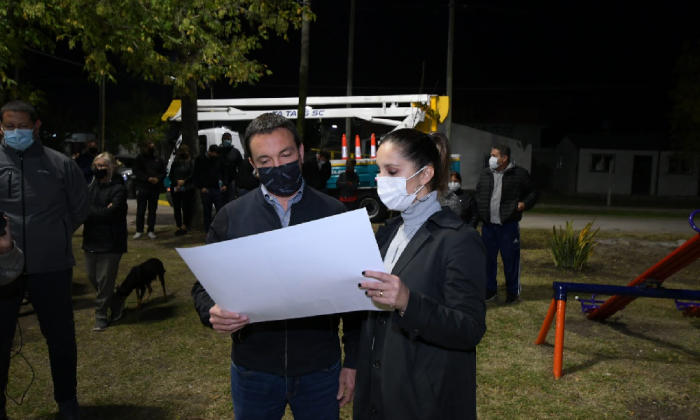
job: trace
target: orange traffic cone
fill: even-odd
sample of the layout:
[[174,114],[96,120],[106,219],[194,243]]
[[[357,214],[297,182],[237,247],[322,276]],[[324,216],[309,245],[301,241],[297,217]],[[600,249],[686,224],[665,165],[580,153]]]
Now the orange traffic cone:
[[346,136],[344,133],[342,136],[342,159],[346,160],[347,158],[348,160],[347,140]]
[[371,159],[375,159],[376,157],[376,140],[375,135],[373,132],[371,135],[371,148],[370,157]]
[[355,142],[355,158],[357,159],[361,159],[361,141],[359,135],[356,135]]

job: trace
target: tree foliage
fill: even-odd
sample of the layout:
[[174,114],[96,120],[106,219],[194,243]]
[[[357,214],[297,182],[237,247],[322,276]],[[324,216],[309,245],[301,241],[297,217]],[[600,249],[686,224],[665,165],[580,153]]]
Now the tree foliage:
[[168,124],[160,120],[163,110],[160,102],[144,91],[133,91],[128,99],[114,103],[110,108],[106,129],[106,143],[107,150],[117,152],[120,145],[129,149],[146,144],[150,142],[158,143],[163,139],[168,128]]
[[673,107],[671,113],[671,120],[672,132],[676,145],[679,149],[700,152],[700,40],[692,42],[688,42],[684,45],[681,55],[676,63],[675,69],[676,85],[672,92]]
[[248,58],[250,52],[261,47],[261,42],[274,34],[285,36],[290,27],[299,28],[304,7],[292,0],[0,0],[0,78],[6,87],[13,84],[9,69],[22,65],[22,52],[25,47],[52,50],[57,42],[66,42],[70,48],[81,48],[85,55],[85,67],[90,77],[97,81],[105,76],[115,83],[116,66],[119,61],[131,72],[148,81],[175,86],[180,93],[187,91],[187,80],[194,80],[201,88],[213,81],[225,79],[231,83],[254,82],[269,71],[264,64]]

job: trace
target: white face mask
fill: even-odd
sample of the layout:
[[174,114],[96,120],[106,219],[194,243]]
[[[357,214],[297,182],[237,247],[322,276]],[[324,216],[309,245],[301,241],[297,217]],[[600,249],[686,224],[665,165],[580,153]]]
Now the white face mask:
[[453,192],[458,190],[461,186],[461,183],[459,182],[449,182],[448,185],[449,190]]
[[425,166],[409,178],[399,177],[377,177],[377,192],[380,199],[389,210],[405,211],[413,202],[420,191],[425,185],[423,185],[412,194],[408,194],[406,187],[406,182],[417,175],[425,169]]
[[489,160],[489,167],[494,170],[498,168],[499,164],[498,162],[498,158],[494,157],[491,157]]

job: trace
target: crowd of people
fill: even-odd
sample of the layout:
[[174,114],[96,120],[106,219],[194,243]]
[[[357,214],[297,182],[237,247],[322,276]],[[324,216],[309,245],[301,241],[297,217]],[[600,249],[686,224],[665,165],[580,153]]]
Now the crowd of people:
[[[281,419],[288,404],[297,419],[339,419],[340,408],[353,400],[354,419],[476,419],[476,347],[486,331],[486,301],[496,297],[496,258],[501,252],[506,275],[507,303],[515,303],[520,295],[518,221],[536,202],[538,194],[526,171],[514,163],[506,146],[496,146],[473,195],[462,189],[460,173],[450,171],[449,139],[439,133],[426,134],[413,129],[399,129],[385,136],[377,151],[377,193],[388,209],[399,212],[375,233],[385,270],[358,272],[358,291],[384,309],[379,312],[356,312],[250,324],[246,315],[220,309],[198,281],[190,291],[201,324],[232,337],[230,380],[235,419]],[[71,291],[73,269],[72,234],[82,225],[86,275],[97,292],[94,330],[103,332],[110,324],[110,302],[120,261],[127,248],[127,190],[114,157],[88,145],[87,153],[91,158],[89,175],[72,159],[43,146],[37,136],[41,123],[32,105],[14,100],[0,109],[3,140],[0,150],[0,210],[7,225],[0,239],[0,391],[6,389],[10,355],[20,305],[25,295],[32,302],[48,346],[55,400],[65,419],[83,419],[76,395],[77,353]],[[352,158],[336,181],[339,201],[325,194],[331,173],[328,153],[307,154],[295,126],[283,117],[270,112],[253,120],[244,134],[244,155],[231,145],[230,135],[193,160],[187,145],[180,146],[168,175],[178,235],[185,235],[191,227],[195,189],[199,191],[205,209],[203,219],[208,245],[283,228],[357,209],[359,180]],[[135,240],[146,234],[155,240],[155,210],[166,167],[150,142],[135,163],[137,211]],[[6,420],[4,392],[0,394],[0,420]],[[474,230],[481,221],[483,235]]]

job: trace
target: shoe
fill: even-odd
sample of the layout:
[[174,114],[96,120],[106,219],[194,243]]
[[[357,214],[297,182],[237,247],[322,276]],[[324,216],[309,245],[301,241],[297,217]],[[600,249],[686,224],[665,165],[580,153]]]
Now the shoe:
[[83,416],[79,405],[76,396],[73,399],[59,403],[59,412],[65,420],[83,420]]
[[486,294],[485,301],[492,301],[498,298],[497,292],[494,292],[486,291]]
[[517,295],[507,295],[505,302],[507,304],[513,304],[518,302],[519,296]]
[[133,239],[138,239],[142,237],[143,236],[142,232],[136,232],[134,236],[133,235]]
[[187,232],[187,230],[179,229],[181,230],[177,230],[175,233],[176,236],[181,236],[186,234]]
[[108,328],[109,324],[107,320],[103,319],[97,319],[93,331],[100,332],[104,331]]
[[123,300],[115,294],[112,295],[112,300],[110,304],[111,316],[111,322],[116,322],[123,317],[124,308],[125,304],[125,300]]
[[148,234],[147,234],[149,238],[153,240],[157,238],[157,237],[154,232],[148,232]]

